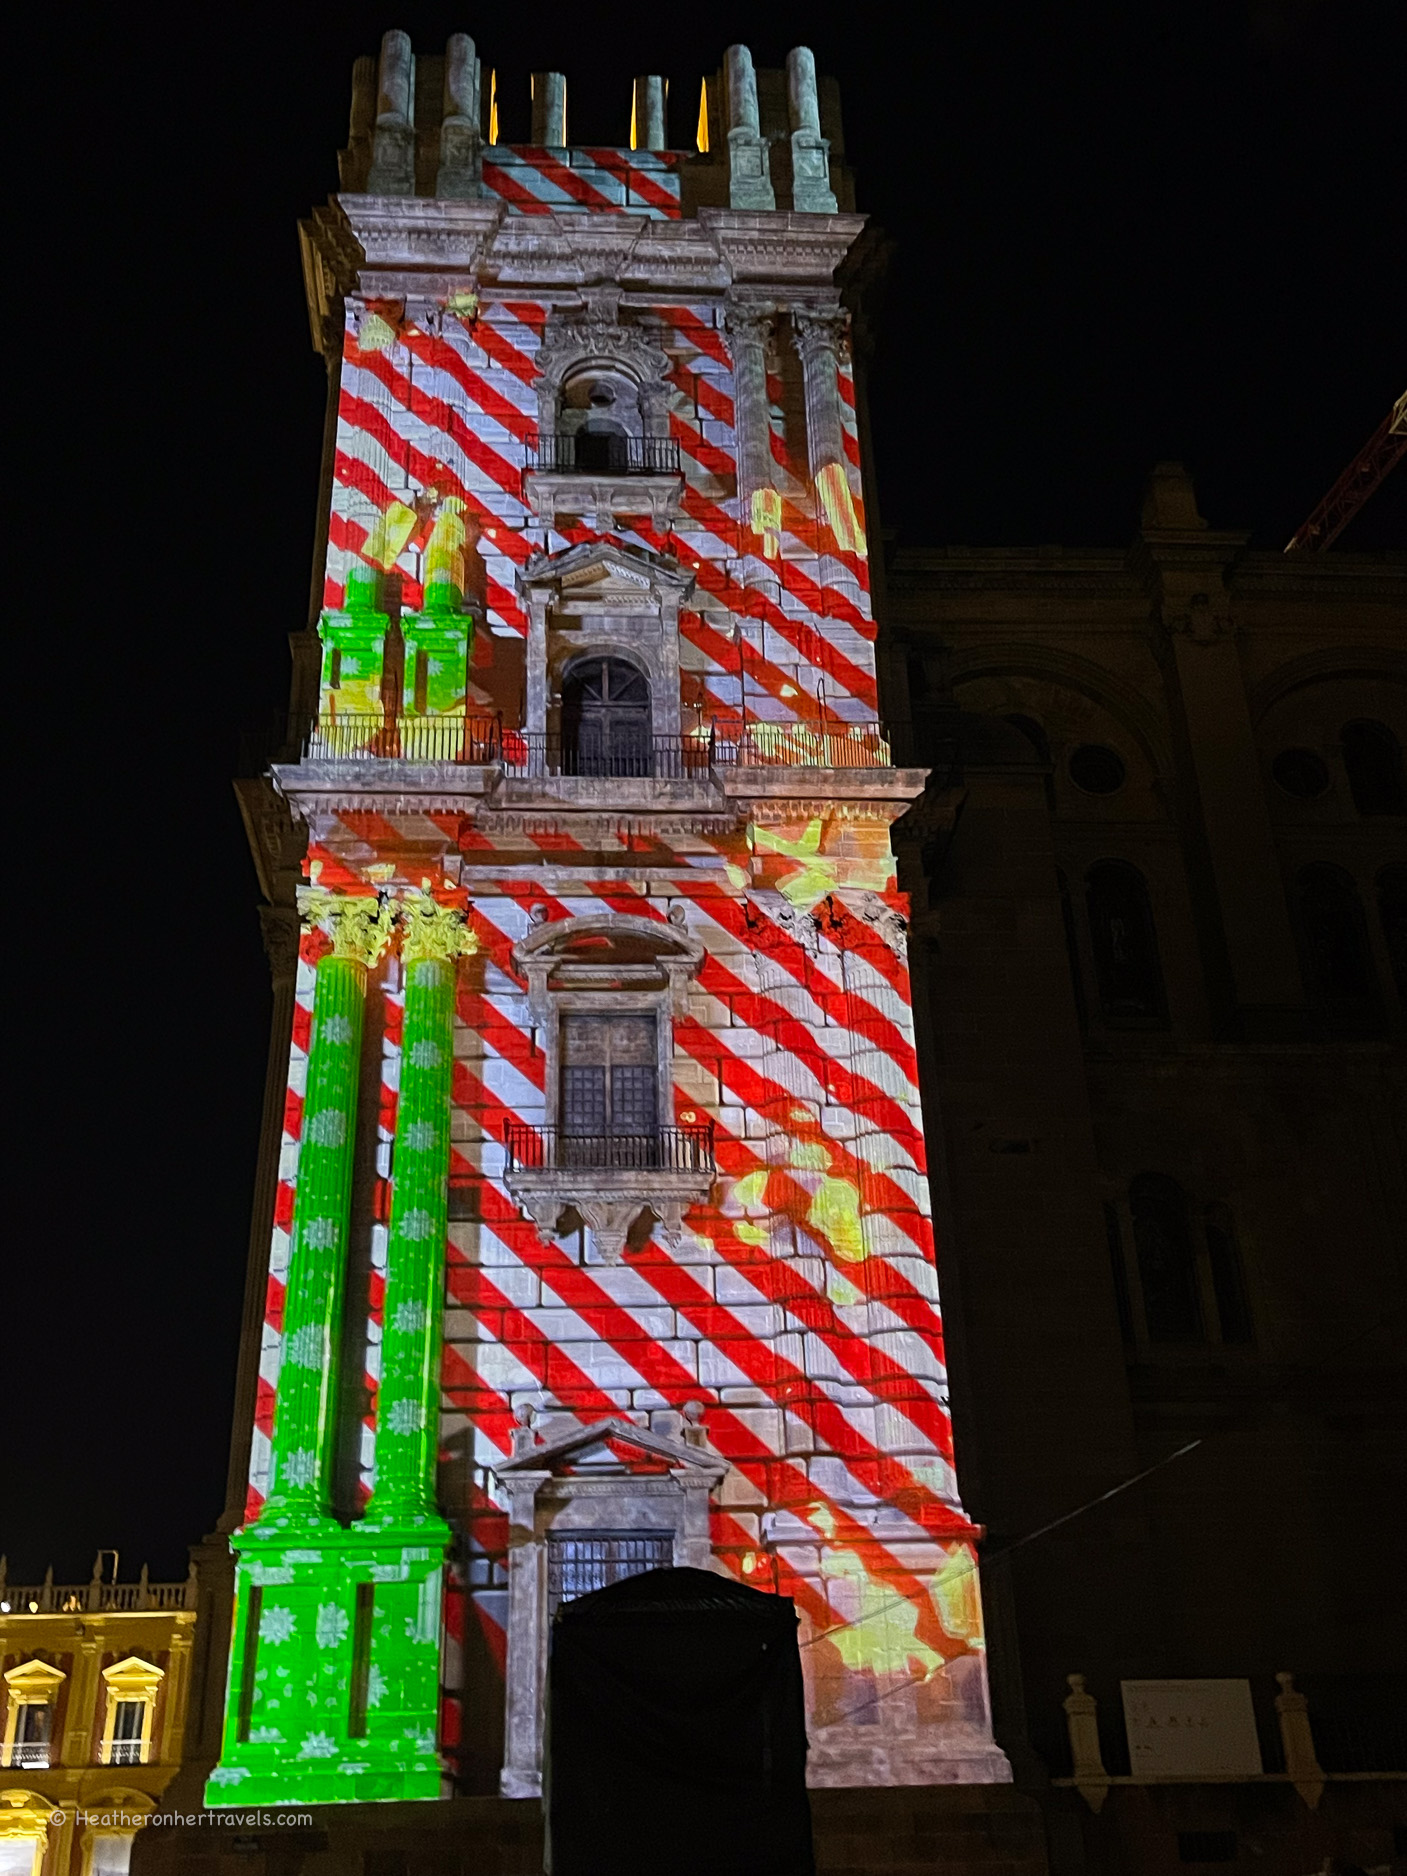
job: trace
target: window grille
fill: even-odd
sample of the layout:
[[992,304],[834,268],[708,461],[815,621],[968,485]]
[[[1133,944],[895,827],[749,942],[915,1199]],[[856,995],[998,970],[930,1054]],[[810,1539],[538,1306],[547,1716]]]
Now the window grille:
[[562,1031],[562,1130],[571,1137],[653,1137],[658,1130],[658,1073],[656,1020],[652,1015],[568,1015],[564,1016]]
[[673,1563],[673,1538],[669,1532],[634,1532],[548,1534],[548,1594],[549,1616],[554,1615],[560,1605],[624,1579]]

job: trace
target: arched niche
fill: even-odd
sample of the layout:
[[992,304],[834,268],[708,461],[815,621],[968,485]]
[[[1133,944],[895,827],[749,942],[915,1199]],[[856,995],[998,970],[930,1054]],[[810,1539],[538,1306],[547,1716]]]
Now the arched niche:
[[668,437],[667,377],[670,363],[666,353],[641,329],[598,322],[564,322],[548,324],[538,358],[540,375],[537,382],[539,436],[544,440],[578,432],[595,419],[603,425],[614,423],[630,437]]

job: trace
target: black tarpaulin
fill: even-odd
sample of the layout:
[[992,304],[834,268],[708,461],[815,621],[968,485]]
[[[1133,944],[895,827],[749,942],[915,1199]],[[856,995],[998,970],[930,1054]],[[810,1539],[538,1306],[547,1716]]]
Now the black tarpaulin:
[[550,1876],[814,1876],[810,1814],[805,1782],[806,1734],[795,1608],[792,1600],[756,1591],[708,1571],[680,1568],[648,1571],[562,1605],[552,1626],[549,1658],[545,1788]]

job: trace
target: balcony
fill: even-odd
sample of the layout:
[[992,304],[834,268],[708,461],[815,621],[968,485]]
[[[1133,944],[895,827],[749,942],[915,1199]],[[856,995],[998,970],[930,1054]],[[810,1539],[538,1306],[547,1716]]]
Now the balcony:
[[551,525],[560,515],[590,516],[599,529],[610,529],[626,516],[649,514],[655,527],[662,527],[677,515],[683,484],[679,445],[673,438],[628,436],[620,433],[581,432],[530,440],[523,476],[523,497],[543,525]]
[[392,760],[419,763],[492,764],[500,759],[503,733],[499,719],[462,714],[437,716],[405,714],[389,710],[375,713],[326,713],[291,727],[286,746],[297,748],[300,759],[321,762]]
[[833,769],[889,768],[892,764],[890,744],[880,723],[842,724],[802,720],[772,723],[758,722],[737,726],[716,726],[711,734],[715,761],[739,768],[762,767],[795,767]]
[[521,1123],[508,1123],[505,1132],[505,1176],[523,1172],[568,1170],[677,1172],[715,1176],[714,1131],[711,1121],[695,1125],[663,1129],[646,1134],[583,1134],[559,1128],[537,1128]]
[[709,781],[717,755],[710,735],[677,737],[639,736],[598,744],[582,739],[508,730],[502,738],[501,758],[506,776],[526,778],[560,777],[611,780],[657,779],[667,781]]
[[50,1767],[51,1745],[49,1741],[28,1741],[14,1740],[4,1747],[4,1762],[10,1769],[45,1770]]
[[487,806],[503,809],[726,814],[739,798],[788,797],[822,791],[829,797],[911,800],[923,786],[923,771],[894,769],[884,727],[874,721],[850,724],[812,719],[764,723],[704,722],[680,735],[619,734],[572,735],[523,731],[491,716],[471,714],[421,715],[388,708],[372,713],[331,712],[290,720],[244,752],[243,775],[255,776],[275,764],[280,786],[299,797],[341,793],[349,786],[372,795],[431,785],[485,798]]
[[510,1122],[506,1128],[504,1182],[511,1195],[532,1218],[545,1242],[553,1241],[563,1211],[572,1207],[591,1229],[597,1252],[606,1263],[620,1262],[630,1230],[646,1211],[659,1218],[672,1241],[680,1235],[684,1210],[707,1197],[716,1173],[712,1122],[695,1125],[660,1129],[648,1134],[583,1134]]
[[771,723],[706,723],[680,737],[649,737],[647,746],[596,753],[581,748],[580,740],[528,732],[505,725],[500,717],[470,714],[420,715],[389,708],[371,713],[333,712],[282,721],[269,735],[249,741],[243,766],[259,770],[269,761],[314,760],[324,762],[394,760],[504,766],[509,773],[691,779],[711,769],[727,767],[888,768],[893,760],[884,727],[872,722],[851,725],[802,720]]
[[674,438],[637,437],[618,434],[581,433],[534,439],[528,446],[527,471],[541,473],[639,476],[644,475],[680,475],[681,463],[679,444]]

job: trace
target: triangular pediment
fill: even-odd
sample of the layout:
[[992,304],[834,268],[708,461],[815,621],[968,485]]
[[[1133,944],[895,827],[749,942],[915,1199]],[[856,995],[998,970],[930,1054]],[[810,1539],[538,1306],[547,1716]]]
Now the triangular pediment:
[[37,1692],[56,1689],[67,1677],[63,1671],[41,1660],[31,1658],[5,1671],[4,1679],[13,1691]]
[[517,578],[520,591],[549,585],[562,595],[603,600],[616,596],[638,602],[641,597],[667,587],[683,594],[692,588],[695,576],[670,557],[642,548],[629,548],[612,540],[580,543],[556,553],[534,553]]
[[141,1657],[130,1656],[103,1669],[103,1678],[110,1686],[136,1689],[156,1686],[164,1677],[164,1671]]
[[685,1468],[719,1476],[726,1469],[725,1462],[711,1452],[678,1439],[654,1432],[618,1416],[609,1416],[585,1426],[573,1428],[503,1462],[493,1468],[499,1474],[530,1471],[555,1471],[595,1461],[603,1465],[622,1462],[612,1447],[676,1468]]

